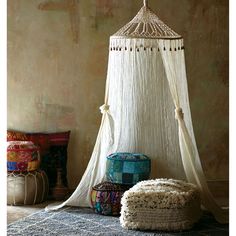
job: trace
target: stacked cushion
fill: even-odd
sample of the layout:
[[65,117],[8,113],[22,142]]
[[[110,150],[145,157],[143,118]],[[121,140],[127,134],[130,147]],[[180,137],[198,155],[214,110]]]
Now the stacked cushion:
[[140,181],[148,179],[150,174],[151,168],[151,164],[150,160],[146,155],[137,153],[113,153],[107,157],[106,170],[106,179],[114,183],[125,184],[133,185]]
[[38,147],[31,142],[29,141],[9,141],[7,147],[7,170],[10,171],[33,171],[38,169],[40,164],[40,156],[39,147]]
[[197,222],[201,215],[200,204],[200,195],[196,186],[192,184],[179,180],[167,179],[158,179],[154,180],[149,180],[140,182],[124,193],[121,201],[122,205],[120,221],[122,226],[127,229],[152,230],[157,230],[176,231],[190,229],[196,221]]
[[48,181],[47,176],[44,171],[36,170],[38,171],[26,172],[17,173],[13,172],[8,172],[7,179],[7,204],[10,205],[28,205],[40,203],[46,200],[47,199],[48,191]]
[[113,153],[107,157],[106,168],[106,177],[108,181],[100,183],[92,188],[91,195],[91,203],[96,213],[106,215],[120,215],[121,205],[121,199],[125,191],[132,187],[136,183],[141,180],[148,179],[149,177],[151,167],[150,164],[150,159],[146,156],[142,154],[134,153]]
[[124,192],[129,189],[129,186],[125,185],[114,184],[110,182],[104,182],[97,185],[92,188],[91,197],[91,203],[96,213],[106,215],[119,215],[120,213],[121,208],[121,204],[120,202]]
[[[50,199],[63,200],[68,193],[67,172],[67,151],[69,140],[70,135],[70,131],[54,133],[27,133],[16,131],[7,131],[7,141],[19,140],[26,141],[31,141],[40,148],[41,160],[40,168],[45,171],[48,177],[49,183],[49,191],[48,198]],[[58,176],[63,185],[60,185],[60,193],[58,190],[58,186],[56,186],[58,181]],[[64,197],[62,193],[62,192],[64,192]]]

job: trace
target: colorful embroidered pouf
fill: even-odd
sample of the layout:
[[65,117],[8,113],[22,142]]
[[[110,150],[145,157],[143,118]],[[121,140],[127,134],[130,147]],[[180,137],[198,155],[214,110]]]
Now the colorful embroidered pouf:
[[113,183],[133,185],[140,181],[149,179],[149,177],[151,169],[151,161],[146,155],[137,153],[113,153],[107,157],[106,168],[106,176],[107,180],[113,182]]
[[106,215],[119,215],[120,213],[121,208],[121,204],[120,202],[124,192],[130,188],[132,186],[124,185],[114,184],[110,182],[103,182],[93,187],[91,193],[91,203],[96,213]]
[[39,148],[30,141],[11,141],[7,142],[7,170],[10,171],[33,171],[38,169],[40,164],[40,153]]
[[30,205],[40,203],[46,200],[47,198],[49,186],[48,188],[48,180],[47,176],[44,171],[33,171],[31,172],[8,172],[7,179],[7,204],[10,205]]
[[122,226],[127,229],[144,230],[154,230],[177,231],[189,229],[198,221],[201,215],[200,202],[200,193],[195,185],[178,180],[168,179],[157,179],[155,180],[141,181],[124,193],[124,195],[121,200],[122,207],[121,212],[120,222]]

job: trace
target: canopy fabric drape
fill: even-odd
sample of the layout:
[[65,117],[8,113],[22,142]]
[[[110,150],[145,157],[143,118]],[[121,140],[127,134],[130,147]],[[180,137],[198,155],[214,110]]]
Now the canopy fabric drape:
[[151,178],[157,178],[162,177],[182,179],[187,178],[188,181],[197,185],[201,192],[203,205],[213,213],[218,221],[223,223],[228,222],[228,211],[221,208],[216,203],[208,188],[206,179],[201,164],[194,135],[189,102],[184,53],[184,45],[182,37],[165,25],[146,5],[142,7],[136,17],[110,38],[108,66],[104,105],[100,107],[102,114],[102,120],[93,152],[87,168],[78,186],[70,198],[62,204],[55,206],[48,206],[46,210],[55,210],[67,205],[87,207],[91,206],[90,199],[91,188],[105,179],[106,156],[114,152],[139,152],[148,155],[152,161]]
[[[179,94],[183,93],[186,89],[181,90],[181,86],[178,86],[178,84],[187,84],[185,64],[184,51],[182,50],[173,53],[170,49],[176,47],[176,41],[162,41],[161,43],[162,47],[167,47],[167,50],[161,50],[161,53],[170,89],[175,106],[175,116],[178,121],[179,129],[179,143],[182,157],[182,161],[187,178],[189,182],[196,184],[199,188],[201,192],[201,197],[203,205],[207,208],[211,210],[215,217],[218,222],[224,223],[228,222],[228,211],[223,209],[215,202],[214,198],[209,190],[203,170],[197,148],[192,126],[187,127],[182,107],[181,104],[185,101],[181,101]],[[188,121],[189,125],[191,123]]]

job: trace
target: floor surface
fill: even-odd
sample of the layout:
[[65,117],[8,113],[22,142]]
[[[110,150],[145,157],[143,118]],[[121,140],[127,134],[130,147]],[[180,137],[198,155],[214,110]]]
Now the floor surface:
[[9,224],[22,218],[32,214],[44,208],[48,205],[53,203],[62,203],[60,202],[51,201],[47,201],[40,204],[31,205],[23,206],[7,206],[7,224]]
[[200,220],[190,229],[176,232],[170,231],[157,231],[159,230],[151,231],[128,230],[121,227],[119,217],[115,217],[96,214],[91,208],[68,207],[68,206],[57,211],[49,212],[42,210],[35,213],[23,219],[8,225],[7,236],[42,236],[46,235],[57,236],[70,236],[74,235],[87,236],[159,236],[229,236],[229,230],[228,225],[223,225],[218,223],[211,214],[204,212]]

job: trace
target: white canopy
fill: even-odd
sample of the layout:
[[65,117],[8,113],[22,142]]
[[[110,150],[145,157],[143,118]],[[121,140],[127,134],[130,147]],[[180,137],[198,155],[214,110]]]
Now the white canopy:
[[228,212],[220,208],[216,203],[208,188],[201,164],[194,135],[189,104],[187,81],[185,66],[184,45],[182,37],[167,26],[153,13],[147,5],[147,1],[144,1],[144,5],[135,17],[110,38],[109,55],[105,99],[104,105],[100,107],[102,114],[102,119],[95,146],[87,168],[77,188],[70,198],[61,205],[47,208],[55,210],[66,205],[91,207],[90,198],[91,188],[105,179],[106,156],[115,152],[139,152],[148,155],[152,161],[152,178],[167,177],[181,179],[187,178],[188,181],[197,185],[201,192],[203,205],[213,213],[218,221],[223,223],[228,222]]

